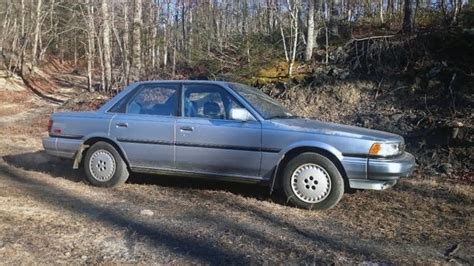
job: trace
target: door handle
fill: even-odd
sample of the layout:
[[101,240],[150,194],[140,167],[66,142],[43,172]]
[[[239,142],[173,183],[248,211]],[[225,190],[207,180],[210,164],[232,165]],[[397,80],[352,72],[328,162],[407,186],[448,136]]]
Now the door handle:
[[116,125],[118,127],[126,127],[124,128],[128,127],[128,123],[122,122],[117,122]]
[[193,127],[187,126],[182,126],[184,127],[180,127],[180,131],[183,131],[181,132],[186,131],[190,131],[188,132],[193,131]]

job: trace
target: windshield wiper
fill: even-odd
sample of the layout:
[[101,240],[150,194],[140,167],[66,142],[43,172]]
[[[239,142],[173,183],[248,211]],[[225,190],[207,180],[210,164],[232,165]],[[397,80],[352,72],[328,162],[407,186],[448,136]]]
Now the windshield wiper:
[[299,116],[293,115],[274,115],[276,116],[272,116],[266,119],[292,119],[299,118]]

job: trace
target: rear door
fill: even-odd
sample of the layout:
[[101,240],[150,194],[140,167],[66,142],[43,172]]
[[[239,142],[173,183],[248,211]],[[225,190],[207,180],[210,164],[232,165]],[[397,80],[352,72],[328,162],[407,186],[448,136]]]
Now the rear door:
[[235,107],[243,108],[241,104],[225,89],[217,85],[209,84],[188,84],[184,83],[182,91],[182,116],[177,119],[176,128],[176,168],[185,171],[239,176],[237,177],[258,177],[260,173],[261,153],[261,125],[259,121],[248,121],[244,122],[230,119],[230,108]]
[[124,150],[132,167],[151,168],[174,168],[174,134],[180,87],[179,84],[158,83],[154,84],[144,84],[132,92],[130,96],[112,108],[112,112],[117,112],[111,121],[110,130],[110,134],[117,139]]

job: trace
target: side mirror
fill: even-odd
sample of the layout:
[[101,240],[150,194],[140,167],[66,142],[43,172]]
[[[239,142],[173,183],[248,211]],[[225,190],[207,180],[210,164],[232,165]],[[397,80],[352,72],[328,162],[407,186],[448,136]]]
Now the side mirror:
[[230,110],[230,117],[231,119],[245,122],[246,121],[253,121],[255,120],[253,116],[244,108],[234,108]]

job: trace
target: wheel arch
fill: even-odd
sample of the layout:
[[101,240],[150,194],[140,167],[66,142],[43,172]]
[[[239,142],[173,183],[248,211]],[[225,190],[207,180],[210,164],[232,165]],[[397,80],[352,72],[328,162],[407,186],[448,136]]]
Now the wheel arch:
[[344,182],[344,186],[347,192],[349,189],[349,184],[347,174],[343,165],[342,164],[340,159],[342,156],[338,151],[331,147],[324,147],[313,145],[301,145],[303,146],[298,146],[285,150],[282,154],[281,158],[275,167],[275,169],[270,186],[270,194],[273,192],[275,187],[279,187],[281,184],[281,174],[288,162],[297,156],[303,153],[307,152],[311,152],[320,154],[332,161],[342,175]]
[[74,165],[76,169],[82,162],[83,164],[82,160],[86,153],[89,148],[96,143],[101,141],[109,144],[113,146],[122,157],[128,168],[129,166],[129,162],[128,158],[120,145],[114,140],[108,137],[102,136],[91,136],[86,139],[81,145],[81,147],[77,153],[75,157],[75,161]]

